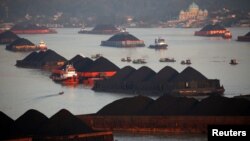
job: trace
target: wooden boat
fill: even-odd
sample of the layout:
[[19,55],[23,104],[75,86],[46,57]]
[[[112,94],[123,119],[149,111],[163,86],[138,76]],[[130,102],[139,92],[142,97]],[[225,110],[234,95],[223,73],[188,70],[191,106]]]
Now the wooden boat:
[[133,60],[129,57],[125,57],[127,58],[122,58],[121,61],[124,62],[131,62]]
[[183,65],[188,65],[192,64],[190,59],[186,59],[188,60],[182,60],[181,63]]
[[177,61],[173,58],[160,58],[159,62],[175,62]]
[[93,59],[97,59],[103,56],[101,55],[103,54],[98,54],[100,53],[93,55],[91,55],[92,60]]
[[233,65],[237,65],[239,63],[235,60],[237,59],[231,59],[229,64]]
[[136,64],[143,64],[148,63],[144,60],[146,59],[137,59],[133,60],[133,63]]

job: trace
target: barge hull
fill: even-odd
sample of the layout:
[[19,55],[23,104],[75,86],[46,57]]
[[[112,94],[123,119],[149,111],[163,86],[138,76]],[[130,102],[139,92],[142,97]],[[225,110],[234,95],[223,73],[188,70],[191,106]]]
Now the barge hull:
[[88,124],[91,127],[96,130],[109,130],[117,132],[135,132],[158,133],[179,134],[206,134],[208,125],[246,125],[250,126],[250,116],[110,116],[88,115],[78,115],[77,117]]

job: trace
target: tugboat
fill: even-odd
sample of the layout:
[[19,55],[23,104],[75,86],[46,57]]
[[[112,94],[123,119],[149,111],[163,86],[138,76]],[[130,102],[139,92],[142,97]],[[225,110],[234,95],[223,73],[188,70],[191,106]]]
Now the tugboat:
[[169,59],[171,58],[161,58],[160,57],[159,62],[175,62],[177,61],[173,58]]
[[166,49],[168,45],[167,44],[163,38],[157,38],[159,39],[155,39],[155,44],[154,45],[150,45],[149,48],[158,49]]
[[47,46],[45,42],[42,40],[38,43],[40,44],[37,46],[41,51],[46,51],[47,50]]
[[133,63],[136,64],[144,64],[148,63],[144,60],[146,59],[137,59],[133,60]]
[[239,63],[235,60],[237,59],[231,59],[229,64],[233,65],[237,65]]
[[226,31],[222,36],[222,38],[227,39],[231,39],[232,37],[232,35],[230,31]]
[[190,65],[191,64],[191,60],[189,59],[185,60],[182,60],[181,63],[183,65]]
[[65,84],[78,84],[79,81],[78,76],[74,67],[72,66],[74,65],[69,65],[71,64],[67,65],[66,66],[65,70],[62,70],[59,75],[55,75],[51,76],[51,79],[55,81],[55,82],[59,82]]
[[121,61],[124,62],[131,62],[133,60],[129,57],[125,57],[127,58],[122,58]]

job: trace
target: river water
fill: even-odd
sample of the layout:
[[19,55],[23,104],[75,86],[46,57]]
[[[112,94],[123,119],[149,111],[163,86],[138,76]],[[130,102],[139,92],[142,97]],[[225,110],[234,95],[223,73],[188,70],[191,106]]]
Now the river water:
[[[227,40],[217,37],[201,37],[193,36],[194,32],[199,29],[189,28],[191,29],[173,28],[132,28],[126,30],[140,39],[145,41],[146,46],[153,44],[155,38],[160,37],[164,38],[169,45],[167,50],[163,50],[157,51],[146,47],[138,48],[120,48],[104,47],[100,46],[101,41],[109,39],[111,35],[99,35],[77,34],[78,29],[57,29],[58,34],[35,35],[20,35],[20,37],[26,38],[38,45],[40,40],[44,40],[49,48],[55,51],[69,60],[77,54],[88,57],[96,53],[100,53],[121,68],[127,65],[138,68],[143,65],[121,62],[121,58],[129,56],[133,58],[145,58],[148,63],[144,64],[157,72],[164,67],[168,65],[180,72],[187,67],[180,64],[180,60],[191,59],[192,63],[192,67],[199,71],[210,79],[219,79],[225,90],[225,97],[231,97],[242,94],[250,94],[250,77],[249,73],[250,67],[250,42],[237,42],[236,39],[238,35],[244,35],[249,32],[249,28],[229,28],[233,35],[233,39]],[[95,92],[89,88],[81,85],[73,87],[62,86],[53,82],[49,77],[50,73],[42,70],[18,68],[14,66],[16,61],[27,56],[30,53],[24,53],[12,52],[5,50],[5,45],[0,45],[0,110],[10,116],[11,118],[16,119],[26,111],[32,108],[40,111],[49,117],[58,111],[63,108],[67,109],[74,114],[86,114],[96,112],[105,105],[115,100],[125,97],[132,96],[130,95]],[[118,140],[147,140],[144,136],[136,136],[119,134],[115,136]],[[148,140],[176,140],[188,140],[188,138],[177,137],[147,136]],[[162,57],[173,57],[178,61],[174,63],[161,63],[157,60]],[[237,59],[240,63],[235,66],[230,66],[229,61],[233,58]],[[64,91],[64,95],[58,95],[59,91]],[[191,138],[193,141],[195,138]]]

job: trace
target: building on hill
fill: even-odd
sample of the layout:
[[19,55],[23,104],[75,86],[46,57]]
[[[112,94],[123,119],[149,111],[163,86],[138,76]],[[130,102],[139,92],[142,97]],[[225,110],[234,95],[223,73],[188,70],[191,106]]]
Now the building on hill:
[[199,6],[195,3],[193,2],[189,7],[187,11],[185,11],[181,10],[179,14],[179,21],[194,20],[202,20],[206,19],[208,15],[208,11],[206,9],[204,10],[199,9]]
[[191,4],[190,4],[188,9],[186,10],[181,10],[177,19],[173,20],[171,20],[167,21],[166,25],[164,26],[169,27],[182,27],[186,28],[195,27],[199,27],[204,26],[207,22],[208,12],[205,8],[205,10],[200,9],[198,5],[194,2]]

